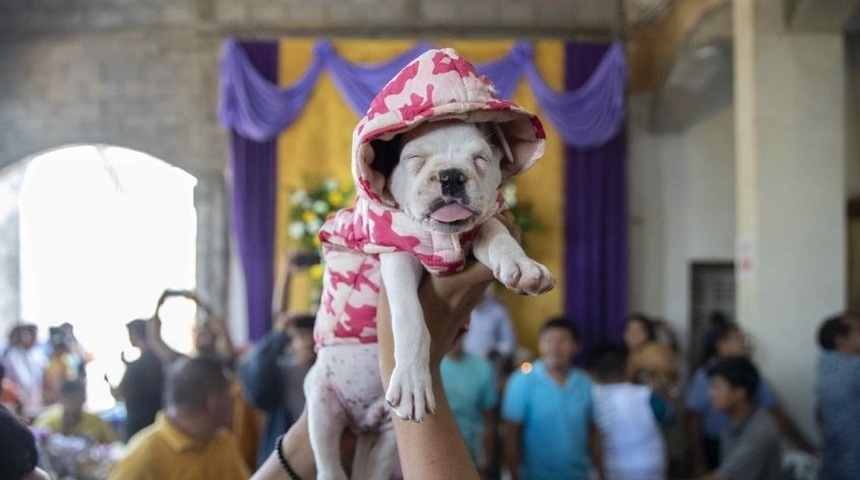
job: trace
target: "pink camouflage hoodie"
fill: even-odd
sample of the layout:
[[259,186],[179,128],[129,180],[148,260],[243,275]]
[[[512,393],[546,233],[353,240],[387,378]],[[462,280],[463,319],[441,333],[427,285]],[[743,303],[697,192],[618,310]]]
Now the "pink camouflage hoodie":
[[[478,233],[480,226],[459,235],[429,232],[402,213],[385,187],[388,175],[399,158],[397,136],[427,121],[458,119],[469,122],[496,122],[510,147],[509,158],[502,161],[502,185],[528,169],[542,156],[545,146],[545,134],[540,120],[532,113],[509,101],[497,98],[492,84],[486,77],[477,75],[475,67],[451,49],[434,49],[425,52],[402,69],[376,96],[364,118],[359,121],[353,134],[352,173],[357,192],[353,207],[337,211],[325,222],[319,233],[324,259],[323,290],[314,333],[316,348],[335,344],[376,343],[376,310],[381,281],[378,254],[398,251],[409,251],[417,257],[428,271],[437,275],[454,274],[463,268],[472,242]],[[497,200],[499,211],[505,206],[500,193]]]

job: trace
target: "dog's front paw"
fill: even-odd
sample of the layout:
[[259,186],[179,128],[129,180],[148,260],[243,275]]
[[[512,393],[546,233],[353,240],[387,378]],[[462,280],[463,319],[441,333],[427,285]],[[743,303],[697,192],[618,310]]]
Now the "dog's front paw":
[[548,291],[554,287],[555,281],[553,276],[545,266],[527,257],[512,258],[503,258],[499,263],[494,272],[496,278],[513,291],[520,294],[537,295]]
[[386,400],[400,418],[417,422],[421,422],[427,414],[435,414],[435,398],[432,391],[432,383],[428,366],[405,366],[397,365],[393,371],[389,387],[386,393]]

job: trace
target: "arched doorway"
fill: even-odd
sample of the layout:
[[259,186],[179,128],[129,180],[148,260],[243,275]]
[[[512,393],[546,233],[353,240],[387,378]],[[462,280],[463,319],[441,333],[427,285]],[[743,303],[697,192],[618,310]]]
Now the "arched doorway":
[[[61,148],[37,155],[28,160],[18,200],[20,224],[20,311],[22,320],[38,324],[43,337],[49,327],[68,322],[74,325],[77,338],[95,356],[88,366],[89,407],[98,411],[114,404],[102,376],[115,383],[119,381],[124,368],[119,355],[130,348],[124,326],[129,320],[152,316],[158,296],[166,288],[195,289],[196,249],[196,217],[193,194],[197,179],[182,170],[152,156],[122,147],[103,145],[76,145]],[[191,328],[194,317],[193,305],[177,302],[165,306],[164,338],[177,350],[188,352],[191,347]]]

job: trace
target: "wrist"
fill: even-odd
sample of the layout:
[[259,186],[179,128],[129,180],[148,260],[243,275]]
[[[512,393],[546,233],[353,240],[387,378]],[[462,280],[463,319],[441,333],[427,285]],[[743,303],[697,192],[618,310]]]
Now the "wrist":
[[287,476],[291,480],[302,480],[291,466],[287,460],[285,455],[283,452],[283,440],[285,435],[281,433],[281,435],[277,437],[275,448],[278,459],[283,471]]

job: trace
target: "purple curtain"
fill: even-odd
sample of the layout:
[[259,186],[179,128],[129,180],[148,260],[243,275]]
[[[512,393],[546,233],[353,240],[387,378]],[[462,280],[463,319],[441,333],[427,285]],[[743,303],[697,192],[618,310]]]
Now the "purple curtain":
[[[271,309],[274,279],[274,258],[277,166],[276,157],[276,141],[272,139],[260,142],[248,139],[231,129],[231,203],[234,230],[245,278],[249,336],[250,341],[256,341],[269,331],[272,321]],[[277,82],[278,45],[276,41],[242,42],[241,47],[254,69],[263,78],[272,83]]]
[[[313,59],[309,68],[297,82],[285,88],[266,78],[254,68],[238,41],[229,37],[225,43],[222,57],[219,114],[222,125],[235,130],[247,138],[263,141],[272,138],[289,127],[301,112],[320,75],[324,69],[330,74],[341,95],[358,116],[363,116],[377,92],[413,59],[433,46],[419,42],[410,50],[388,61],[370,65],[355,64],[343,59],[328,40],[320,40],[315,45]],[[624,97],[627,74],[626,61],[622,45],[617,42],[606,46],[584,80],[574,89],[557,92],[547,85],[534,64],[532,43],[519,40],[504,57],[494,61],[475,65],[478,72],[492,80],[501,98],[510,98],[521,78],[525,75],[534,93],[539,106],[566,144],[585,148],[602,145],[617,134],[624,127]]]
[[[590,351],[602,343],[621,341],[627,303],[628,250],[625,159],[626,155],[626,132],[622,129],[602,145],[590,148],[565,147],[565,190],[567,194],[565,201],[565,273],[564,294],[566,315],[577,324],[581,336],[583,351],[579,358],[584,361],[590,360]],[[566,43],[565,87],[569,90],[577,90],[590,81],[611,45]]]

